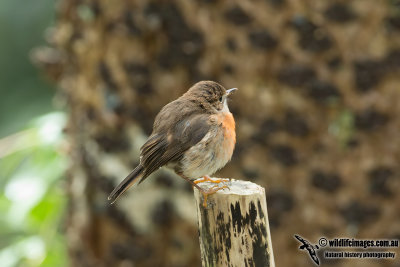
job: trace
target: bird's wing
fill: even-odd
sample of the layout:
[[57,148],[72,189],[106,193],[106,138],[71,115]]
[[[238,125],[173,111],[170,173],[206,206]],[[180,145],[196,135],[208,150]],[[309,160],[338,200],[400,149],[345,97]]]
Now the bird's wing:
[[311,256],[316,255],[316,252],[312,246],[308,246],[307,249],[310,255]]
[[311,255],[311,257],[316,264],[319,265],[320,264],[318,256],[315,254],[313,255]]
[[296,235],[294,235],[296,239],[298,239],[301,243],[305,244],[305,242],[306,240],[301,237],[300,236],[295,234]]
[[185,151],[186,151],[192,146],[198,143],[208,132],[211,126],[209,122],[209,115],[205,114],[193,114],[172,124],[173,126],[165,131],[158,132],[152,134],[147,141],[141,148],[141,163],[144,167],[145,173],[141,181],[143,181],[148,175],[164,165],[168,164],[170,162],[174,162],[179,160]]

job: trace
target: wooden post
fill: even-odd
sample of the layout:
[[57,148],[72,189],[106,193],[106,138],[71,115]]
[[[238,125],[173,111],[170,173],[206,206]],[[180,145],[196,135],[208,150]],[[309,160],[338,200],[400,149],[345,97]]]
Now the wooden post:
[[[204,207],[202,194],[195,188],[194,192],[196,201],[197,209],[201,254],[203,267],[215,266],[250,267],[252,266],[257,267],[275,266],[268,220],[265,191],[263,187],[247,181],[232,180],[225,183],[230,189],[223,189],[214,194],[208,196],[207,207]],[[215,183],[205,182],[199,184],[203,189],[208,189],[216,185]]]

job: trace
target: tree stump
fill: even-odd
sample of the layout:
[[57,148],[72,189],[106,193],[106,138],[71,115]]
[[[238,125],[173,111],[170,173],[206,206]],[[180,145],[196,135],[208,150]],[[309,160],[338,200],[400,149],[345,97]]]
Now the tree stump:
[[[202,267],[215,266],[258,266],[262,267],[269,266],[275,266],[268,220],[267,208],[265,192],[264,188],[258,185],[247,181],[233,180],[225,183],[230,189],[223,189],[209,196],[207,200],[207,207],[203,205],[203,195],[195,187],[194,192],[196,201],[202,262]],[[202,188],[208,189],[216,185],[210,182],[199,183]]]

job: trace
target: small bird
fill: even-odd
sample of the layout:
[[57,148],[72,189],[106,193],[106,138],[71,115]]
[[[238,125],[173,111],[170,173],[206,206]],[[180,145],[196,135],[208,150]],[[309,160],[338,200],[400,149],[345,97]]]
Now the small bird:
[[[113,204],[118,197],[134,184],[143,182],[149,175],[163,166],[173,169],[178,175],[192,184],[203,194],[205,207],[206,206],[207,196],[227,187],[226,185],[220,187],[216,186],[206,190],[196,184],[207,181],[217,183],[222,182],[227,179],[212,179],[208,177],[226,165],[231,158],[236,143],[235,124],[233,116],[229,110],[227,102],[228,96],[238,88],[227,89],[216,82],[210,81],[202,81],[193,85],[187,92],[177,99],[164,106],[155,118],[152,133],[141,148],[140,163],[111,193],[108,198]],[[204,178],[197,181],[193,181],[199,178]]]
[[300,246],[299,249],[306,250],[307,250],[312,260],[318,265],[320,264],[318,256],[316,252],[319,248],[318,245],[313,245],[307,240],[298,235],[294,234],[295,238],[300,241],[303,245]]

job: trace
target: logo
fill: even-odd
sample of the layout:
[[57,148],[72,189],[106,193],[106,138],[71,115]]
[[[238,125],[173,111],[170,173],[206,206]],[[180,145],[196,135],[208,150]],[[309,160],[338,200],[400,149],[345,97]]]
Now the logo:
[[300,236],[296,234],[294,236],[297,240],[301,242],[303,244],[298,248],[301,250],[307,250],[311,259],[318,265],[320,264],[319,258],[318,257],[315,251],[319,249],[318,245],[313,245],[308,241]]
[[[320,237],[318,243],[314,245],[299,235],[295,234],[294,237],[303,244],[298,249],[307,251],[310,257],[316,265],[320,265],[320,260],[317,255],[316,251],[321,248],[324,248],[323,253],[319,253],[321,257],[323,257],[328,260],[341,258],[352,259],[394,259],[396,256],[396,252],[391,249],[399,249],[400,243],[398,239],[362,239],[337,237],[332,239],[328,239],[324,237]],[[383,248],[387,248],[391,250],[383,250]]]

